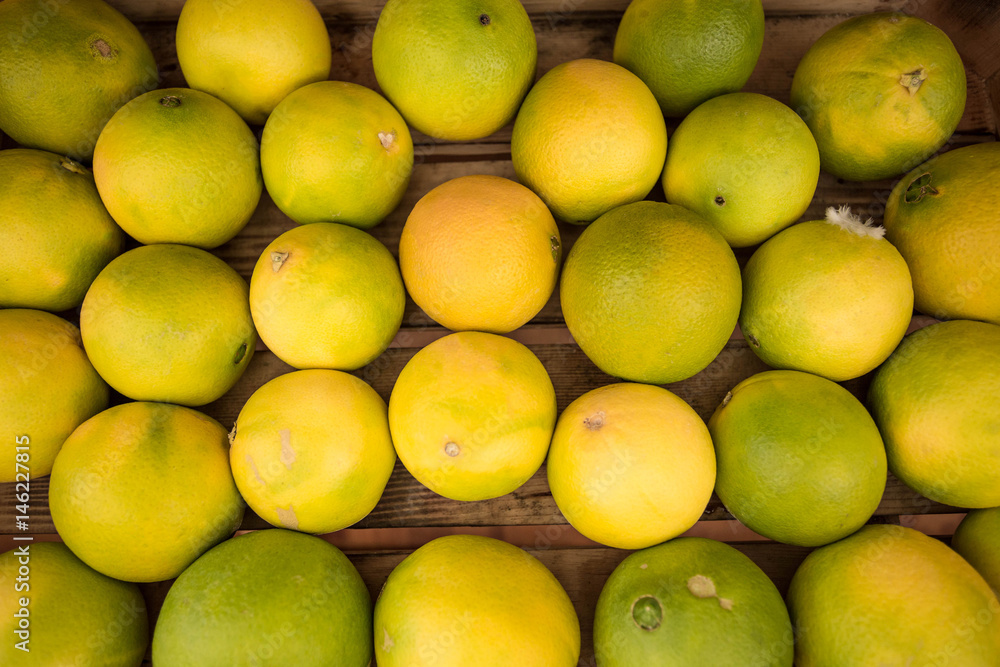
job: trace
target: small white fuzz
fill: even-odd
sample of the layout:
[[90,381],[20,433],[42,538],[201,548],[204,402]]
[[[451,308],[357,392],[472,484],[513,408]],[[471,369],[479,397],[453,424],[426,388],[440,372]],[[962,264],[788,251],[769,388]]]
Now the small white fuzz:
[[826,213],[826,221],[829,223],[859,236],[866,236],[876,239],[880,239],[884,237],[885,231],[883,227],[875,225],[874,220],[869,217],[866,221],[862,221],[860,216],[852,213],[848,205],[843,205],[838,208],[832,206],[827,208]]

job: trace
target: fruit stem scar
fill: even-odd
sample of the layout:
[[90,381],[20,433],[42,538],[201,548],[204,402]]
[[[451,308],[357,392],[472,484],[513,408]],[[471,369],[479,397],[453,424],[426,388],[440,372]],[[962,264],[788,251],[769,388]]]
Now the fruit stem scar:
[[68,157],[63,157],[60,163],[61,167],[71,172],[83,175],[87,175],[88,171],[83,165]]
[[445,444],[444,450],[447,456],[452,457],[456,457],[461,453],[461,449],[455,442],[449,442]]
[[904,193],[903,198],[904,203],[918,203],[927,195],[938,195],[939,191],[931,185],[932,175],[930,172],[924,172],[913,179],[908,185]]
[[234,359],[234,365],[238,365],[242,361],[246,354],[248,347],[246,343],[243,343],[238,349]]
[[752,334],[746,334],[746,338],[751,345],[756,348],[759,348],[760,346],[759,340]]
[[650,595],[638,597],[632,604],[632,614],[633,622],[640,628],[647,631],[652,631],[660,627],[662,620],[662,608],[659,601],[654,597]]
[[172,95],[168,95],[160,99],[160,104],[165,107],[170,108],[175,108],[181,106],[182,103],[180,97]]
[[281,269],[289,254],[288,252],[281,252],[275,251],[271,253],[272,270],[275,274]]
[[898,83],[907,88],[911,96],[915,94],[927,77],[925,70],[921,67],[913,71],[902,74]]
[[383,132],[379,132],[378,135],[379,140],[384,149],[388,151],[392,147],[395,142],[397,137],[397,133],[394,130],[387,133]]
[[557,262],[559,261],[561,246],[560,241],[558,237],[554,235],[550,237],[551,251],[554,260]]
[[726,200],[723,196],[719,195],[714,198],[714,203],[717,205],[721,207],[725,205],[726,204]]
[[491,20],[488,14],[484,13],[479,16],[479,20],[482,25],[486,26],[490,25],[491,21]]
[[586,428],[592,431],[598,431],[603,427],[606,416],[605,411],[598,411],[592,416],[584,418],[583,423]]

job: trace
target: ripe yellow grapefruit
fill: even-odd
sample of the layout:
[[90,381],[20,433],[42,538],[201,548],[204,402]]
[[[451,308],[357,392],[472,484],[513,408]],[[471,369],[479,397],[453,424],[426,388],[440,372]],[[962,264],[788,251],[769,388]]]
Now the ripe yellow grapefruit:
[[984,578],[998,595],[1000,595],[1000,507],[994,508],[971,510],[958,526],[951,541],[952,548],[965,558]]

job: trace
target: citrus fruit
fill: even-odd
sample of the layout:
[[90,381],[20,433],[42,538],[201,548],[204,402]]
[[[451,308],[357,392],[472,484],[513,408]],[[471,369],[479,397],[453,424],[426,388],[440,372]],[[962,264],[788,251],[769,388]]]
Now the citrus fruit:
[[38,542],[31,544],[20,543],[18,547],[0,555],[0,580],[6,592],[0,599],[0,630],[6,639],[0,646],[0,661],[7,665],[112,665],[124,667],[138,667],[142,663],[149,639],[147,612],[142,593],[135,584],[118,581],[95,571],[78,559],[64,544],[56,542]]
[[465,501],[489,499],[511,493],[534,475],[546,457],[556,419],[556,394],[544,366],[526,346],[507,338],[482,332],[462,332],[442,337],[418,351],[400,372],[390,396],[388,414],[393,443],[404,466],[420,482],[443,497]]
[[598,665],[602,667],[720,665],[758,665],[772,667],[791,667],[793,654],[791,623],[782,597],[769,578],[745,555],[724,543],[702,538],[683,537],[630,554],[618,565],[605,584],[598,599],[594,622],[594,645]]
[[319,223],[289,230],[269,244],[256,263],[251,280],[250,307],[257,328],[263,341],[281,360],[297,368],[327,368],[354,370],[372,361],[386,349],[401,325],[405,301],[405,290],[395,260],[385,246],[365,232],[340,224]]
[[632,0],[625,12],[615,37],[613,61],[639,76],[651,89],[666,116],[683,116],[709,98],[740,90],[749,78],[758,60],[764,39],[764,12],[760,0],[698,0],[686,2],[663,2],[659,0]]
[[960,507],[986,508],[1000,505],[1000,416],[995,407],[995,397],[1000,394],[1000,326],[972,321],[954,321],[931,325],[909,335],[873,377],[868,400],[885,442],[890,470],[905,483],[931,500]]
[[291,92],[302,86],[329,78],[332,58],[330,39],[323,19],[311,0],[257,0],[250,2],[219,3],[215,0],[188,0],[184,4],[177,23],[176,38],[177,58],[189,87],[214,95],[229,105],[248,123],[262,125],[275,107]]
[[547,462],[548,481],[554,501],[571,525],[588,538],[615,548],[636,549],[648,547],[680,535],[698,522],[711,496],[716,474],[715,456],[708,430],[698,414],[680,398],[665,389],[649,385],[622,383],[591,390],[572,402],[559,417]]
[[242,409],[231,434],[230,459],[235,480],[242,496],[257,514],[273,525],[313,533],[330,533],[349,526],[365,517],[377,505],[397,459],[389,433],[385,403],[371,387],[353,376],[334,370],[314,369],[294,372],[272,379],[254,392]]
[[261,142],[261,163],[267,191],[282,212],[298,223],[337,222],[364,229],[375,226],[397,207],[408,185],[413,165],[413,144],[408,128],[399,113],[378,93],[357,84],[337,81],[324,81],[305,86],[287,96],[272,113],[264,129]]
[[486,175],[472,175],[453,179],[433,189],[419,200],[408,217],[399,242],[400,267],[407,290],[415,302],[435,321],[452,330],[475,330],[506,334],[525,324],[541,310],[551,296],[556,285],[561,256],[560,234],[552,215],[541,200],[527,188],[505,178]]
[[955,532],[951,542],[952,548],[965,558],[984,578],[998,595],[1000,595],[1000,508],[972,509],[961,522]]
[[956,149],[940,155],[906,175],[894,188],[887,202],[884,221],[887,238],[895,245],[906,260],[913,278],[916,309],[940,319],[974,319],[1000,324],[1000,225],[1000,193],[995,185],[1000,176],[1000,143],[991,142]]
[[553,574],[533,556],[511,544],[483,536],[453,535],[435,539],[413,552],[391,572],[375,604],[374,629],[376,661],[382,667],[466,666],[489,667],[574,667],[580,656],[580,630],[576,612],[567,594]]
[[94,281],[84,301],[80,316],[83,344],[95,368],[111,387],[132,399],[160,401],[196,406],[216,400],[231,388],[244,372],[254,352],[256,337],[247,300],[248,284],[222,260],[204,251],[187,246],[166,244],[135,248],[114,259]]
[[795,660],[796,667],[836,665],[958,665],[965,667],[992,667],[1000,654],[1000,603],[981,576],[957,554],[941,542],[907,527],[871,524],[850,537],[812,552],[796,571],[786,598],[796,633]]
[[847,390],[828,379],[796,371],[766,371],[740,382],[725,398],[708,423],[717,456],[716,492],[726,507],[742,523],[769,539],[801,546],[820,546],[848,536],[867,522],[878,506],[886,485],[886,453],[878,429],[864,406]]
[[272,529],[248,533],[223,542],[200,557],[174,582],[167,594],[154,631],[151,658],[158,664],[180,667],[236,667],[298,665],[336,665],[346,667],[368,667],[372,658],[372,606],[369,592],[354,565],[339,549],[319,538],[285,530]]
[[815,192],[819,175],[819,156],[815,141],[805,123],[790,109],[774,99],[754,93],[733,93],[711,99],[699,106],[682,121],[671,139],[662,181],[667,200],[695,211],[713,223],[732,247],[743,247],[758,244],[797,220],[806,210]]
[[220,100],[206,93],[184,88],[171,88],[148,92],[131,101],[112,117],[101,134],[94,152],[94,177],[101,197],[115,221],[132,237],[144,244],[179,243],[207,249],[217,247],[234,237],[248,222],[258,203],[263,187],[259,165],[257,139],[239,116]]
[[33,0],[8,0],[0,5],[0,30],[5,36],[0,43],[0,129],[21,145],[89,161],[102,128],[112,115],[129,100],[158,86],[158,74],[152,53],[137,29],[118,11],[101,0],[64,0],[44,2]]
[[881,12],[852,17],[829,30],[814,43],[796,68],[791,90],[791,107],[801,115],[817,140],[822,169],[840,178],[858,181],[890,178],[915,167],[939,149],[956,129],[967,101],[964,63],[946,34],[921,18],[898,13]]
[[851,214],[848,207],[829,208],[826,220],[805,222],[779,232],[756,250],[743,270],[743,303],[738,323],[752,350],[770,367],[810,372],[839,382],[870,372],[889,356],[906,332],[912,316],[913,290],[908,269],[901,255],[883,236],[884,230]]
[[431,0],[389,0],[381,10],[372,41],[372,63],[379,86],[412,126],[435,138],[456,141],[478,139],[492,134],[512,120],[534,79],[537,57],[537,48],[533,26],[520,0],[464,0],[442,3]]
[[581,59],[560,64],[545,74],[529,92],[515,120],[511,143],[513,166],[520,181],[538,194],[558,219],[573,223],[589,223],[614,207],[643,199],[655,185],[662,171],[667,147],[666,127],[655,98],[638,77],[612,63],[591,59]]
[[90,284],[104,266],[120,252],[124,236],[106,210],[99,196],[91,173],[77,162],[47,152],[25,149],[0,150],[0,180],[7,185],[0,193],[0,209],[5,210],[5,223],[0,229],[0,244],[9,249],[0,260],[0,307],[22,307],[61,311],[80,306]]
[[740,272],[735,256],[720,233],[705,219],[681,207],[661,203],[641,202],[617,208],[601,217],[584,231],[569,253],[561,278],[560,299],[566,326],[587,356],[605,373],[629,380],[660,384],[682,380],[703,370],[722,350],[734,330],[740,307]]
[[25,473],[17,481],[47,476],[62,444],[78,425],[107,407],[109,398],[108,387],[93,368],[84,351],[79,330],[69,322],[46,312],[22,309],[0,309],[0,421],[2,425],[3,449],[8,461],[23,464],[22,469],[12,464],[0,467],[0,482],[14,482],[17,472]]
[[67,440],[56,459],[49,484],[49,503],[52,519],[61,538],[78,557],[99,572],[123,581],[152,582],[174,578],[203,552],[232,535],[241,522],[245,508],[230,471],[226,431],[217,421],[189,408],[162,403],[135,402],[112,407],[81,424]]

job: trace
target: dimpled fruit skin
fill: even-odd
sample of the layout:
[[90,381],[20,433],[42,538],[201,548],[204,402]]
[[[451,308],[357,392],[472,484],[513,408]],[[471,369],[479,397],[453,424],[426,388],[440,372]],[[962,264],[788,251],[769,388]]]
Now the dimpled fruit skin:
[[887,240],[861,236],[822,220],[797,224],[776,234],[754,252],[743,271],[743,301],[739,324],[756,355],[773,368],[802,370],[840,382],[868,373],[887,358],[905,334],[912,316],[913,294],[908,268],[897,250]]
[[[54,315],[36,310],[4,309],[0,311],[0,398],[0,434],[13,462],[16,443],[28,446],[31,477],[42,477],[50,473],[54,459],[63,443],[78,425],[107,407],[109,396],[108,387],[94,369],[84,352],[79,330],[70,323]],[[0,482],[15,482],[15,465],[0,467]]]
[[995,667],[1000,650],[1000,603],[985,581],[967,562],[941,542],[907,527],[871,524],[848,538],[813,551],[796,571],[786,598],[796,632],[795,659],[796,667],[837,667],[849,665],[904,665],[943,664],[967,667]]
[[704,369],[724,347],[734,329],[740,308],[740,270],[734,255],[720,233],[706,220],[682,207],[651,202],[640,202],[615,209],[588,227],[570,251],[561,277],[560,296],[563,315],[571,334],[589,358],[605,373],[628,380],[661,384],[686,379]]
[[197,560],[172,585],[164,601],[153,637],[152,658],[156,664],[177,667],[256,667],[260,665],[335,665],[345,667],[368,667],[372,658],[372,603],[366,586],[350,560],[336,547],[316,537],[278,529],[251,532],[222,543]]
[[[803,117],[816,139],[820,152],[822,169],[838,177],[858,181],[885,179],[901,174],[931,156],[953,134],[965,109],[966,80],[963,62],[946,34],[922,19],[898,13],[874,13],[851,18],[829,30],[815,42],[797,66],[792,85],[790,106]],[[924,67],[926,78],[913,95],[899,80],[905,75]]]
[[756,64],[764,41],[764,12],[760,0],[689,0],[681,2],[664,2],[660,0],[633,0],[624,14],[615,38],[613,60],[638,75],[651,89],[666,116],[683,116],[703,102],[715,96],[737,91],[746,83]]
[[944,153],[906,175],[894,188],[886,205],[885,218],[886,235],[907,261],[913,278],[916,309],[940,319],[971,319],[1000,324],[1000,253],[1000,190],[996,185],[1000,177],[1000,143],[991,142],[960,148]]
[[[0,556],[0,582],[9,583],[12,593],[0,597],[0,630],[8,640],[0,644],[0,660],[3,664],[48,667],[55,665],[111,665],[123,667],[140,667],[149,639],[147,611],[141,591],[135,584],[118,581],[94,571],[77,558],[64,544],[56,542],[37,542],[30,545],[28,560],[30,590],[13,593],[14,583],[24,559],[15,548]],[[13,616],[20,606],[19,597],[29,596],[30,641],[26,645],[31,651],[24,652],[14,647],[20,640],[14,633],[19,621]]]
[[226,431],[217,421],[189,408],[161,403],[133,402],[110,408],[82,424],[67,440],[54,463],[50,482],[49,501],[52,519],[62,539],[82,561],[106,575],[126,581],[155,582],[176,577],[204,551],[232,535],[243,519],[244,505],[230,471]]
[[312,369],[284,374],[269,381],[254,392],[241,410],[231,435],[230,459],[235,480],[244,499],[258,515],[273,525],[316,534],[333,532],[349,526],[364,518],[377,504],[395,464],[396,456],[390,436],[385,403],[373,389],[362,380],[342,372],[324,369]]
[[572,402],[558,419],[547,462],[547,474],[552,496],[569,523],[588,538],[615,548],[633,549],[644,548],[671,539],[692,527],[702,516],[712,494],[716,471],[715,455],[708,429],[695,411],[680,398],[665,389],[649,385],[622,383],[594,389]]
[[389,424],[397,453],[411,475],[434,492],[452,499],[467,501],[498,497],[516,490],[537,471],[545,459],[556,420],[556,394],[545,367],[527,347],[511,339],[483,332],[461,332],[441,338],[418,351],[401,371],[389,400]]
[[232,268],[208,252],[182,245],[163,244],[135,248],[114,259],[94,281],[84,301],[80,315],[82,340],[93,365],[109,385],[129,398],[197,406],[216,400],[231,388],[242,375],[251,360],[257,342],[248,304],[248,285]]
[[207,249],[214,248],[233,238],[247,224],[259,201],[263,188],[256,138],[239,116],[220,100],[206,93],[184,88],[153,90],[131,101],[108,122],[97,143],[94,154],[94,178],[102,198],[115,221],[134,238],[144,244],[179,243]]
[[101,0],[60,0],[56,2],[40,2],[36,0],[6,0],[0,4],[0,30],[5,36],[0,42],[0,129],[21,145],[89,161],[102,128],[115,112],[133,97],[156,87],[158,80],[156,64],[149,48],[136,28],[116,10]]
[[106,264],[120,252],[124,238],[121,230],[107,212],[99,196],[91,173],[80,165],[52,153],[26,149],[0,151],[0,208],[4,213],[4,223],[0,229],[0,245],[8,249],[0,259],[0,283],[3,287],[0,307],[36,308],[58,312],[79,306],[92,281]]
[[262,125],[275,107],[290,93],[302,86],[329,78],[332,58],[330,39],[322,16],[311,0],[257,0],[222,4],[215,0],[186,0],[177,23],[176,42],[178,61],[189,86],[220,98],[251,124]]
[[434,0],[389,0],[381,11],[372,41],[372,63],[379,86],[412,126],[424,133],[440,139],[460,141],[482,138],[492,134],[510,122],[533,82],[537,60],[537,48],[533,26],[520,0],[454,0],[444,3]]
[[863,526],[878,507],[886,485],[886,454],[879,431],[865,407],[846,389],[824,378],[796,371],[765,371],[738,383],[708,421],[718,461],[716,491],[726,507],[746,526],[770,539],[800,546],[819,546],[847,536]]
[[965,558],[984,578],[998,595],[1000,595],[1000,507],[971,510],[958,526],[951,541],[952,548]]
[[437,322],[453,330],[473,330],[501,333],[510,332],[531,320],[547,302],[556,286],[561,257],[560,233],[552,215],[538,196],[523,186],[507,179],[489,175],[473,175],[456,178],[435,188],[419,200],[406,221],[399,243],[400,266],[406,289],[418,306]]
[[385,351],[401,325],[405,303],[405,290],[395,260],[385,246],[365,232],[343,225],[328,223],[316,223],[295,228],[279,236],[264,250],[253,271],[250,290],[250,308],[261,338],[270,350],[286,363],[297,368],[328,368],[353,371],[369,363]]
[[389,576],[375,605],[374,631],[376,660],[379,667],[511,667],[576,667],[580,656],[580,626],[572,603],[556,577],[532,555],[508,543],[483,536],[453,535],[432,540],[408,556]]
[[[791,667],[793,655],[791,623],[782,597],[767,575],[748,557],[727,544],[704,538],[682,537],[629,555],[618,565],[605,584],[598,600],[594,622],[594,643],[598,667],[633,667],[637,665],[655,665],[659,667],[688,667],[692,665],[756,665],[762,667]],[[652,627],[657,621],[634,616],[634,604],[647,596],[655,598],[660,608],[659,625],[650,631],[640,626],[639,621]],[[712,580],[715,596],[698,597],[688,588],[688,582],[699,575]],[[725,609],[719,600],[731,601],[731,608]]]
[[954,321],[931,325],[909,335],[874,376],[869,392],[869,404],[885,440],[890,470],[908,485],[932,500],[959,507],[985,508],[1000,506],[1000,413],[996,408],[996,398],[1000,393],[1000,326],[980,322]]
[[544,75],[528,94],[515,121],[511,143],[513,166],[520,182],[536,192],[549,207],[557,219],[573,223],[588,223],[615,207],[643,199],[655,185],[662,171],[667,150],[667,136],[665,122],[653,95],[637,76],[612,63],[591,59],[581,59],[559,64]]

